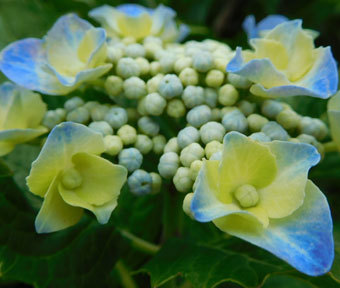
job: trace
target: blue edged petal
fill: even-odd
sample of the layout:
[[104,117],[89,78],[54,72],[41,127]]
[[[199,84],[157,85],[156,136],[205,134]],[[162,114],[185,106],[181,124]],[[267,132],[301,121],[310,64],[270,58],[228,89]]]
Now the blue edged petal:
[[149,9],[137,4],[123,4],[116,7],[117,10],[131,17],[138,17],[143,13],[149,13],[153,10]]

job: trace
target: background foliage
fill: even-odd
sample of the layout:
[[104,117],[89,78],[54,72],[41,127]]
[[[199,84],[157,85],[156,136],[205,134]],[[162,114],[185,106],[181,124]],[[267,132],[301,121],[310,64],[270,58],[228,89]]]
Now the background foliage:
[[[23,178],[28,174],[31,161],[39,152],[34,145],[21,145],[9,156],[0,161],[0,287],[147,287],[151,286],[172,287],[283,287],[300,288],[323,287],[340,287],[340,191],[340,158],[337,152],[329,155],[311,173],[312,178],[325,193],[330,202],[335,224],[336,258],[331,273],[315,278],[304,276],[268,253],[240,240],[228,237],[209,224],[199,224],[188,219],[181,210],[182,195],[174,194],[172,184],[166,183],[168,189],[159,195],[136,198],[124,189],[120,198],[118,207],[108,225],[98,225],[89,214],[76,227],[49,235],[36,235],[33,229],[33,221],[41,201],[27,193]],[[152,7],[160,3],[172,7],[177,11],[180,20],[190,25],[192,29],[191,39],[215,38],[226,42],[234,48],[238,45],[247,46],[246,37],[241,28],[241,23],[246,15],[255,14],[257,20],[274,13],[282,14],[292,18],[303,18],[304,26],[321,32],[316,45],[331,46],[336,59],[340,59],[340,2],[336,0],[298,0],[294,1],[274,0],[270,1],[260,0],[166,0],[162,1],[144,0],[137,3]],[[103,4],[119,5],[124,1],[96,0],[0,0],[0,49],[15,40],[28,37],[41,37],[61,14],[75,12],[86,19],[90,9]],[[128,231],[148,241],[159,244],[165,243],[154,257],[131,248],[129,241],[122,237],[122,231]],[[292,100],[292,104],[301,114],[324,117],[326,101],[300,98]],[[60,99],[46,97],[49,106],[54,107]],[[6,79],[0,75],[0,81]]]

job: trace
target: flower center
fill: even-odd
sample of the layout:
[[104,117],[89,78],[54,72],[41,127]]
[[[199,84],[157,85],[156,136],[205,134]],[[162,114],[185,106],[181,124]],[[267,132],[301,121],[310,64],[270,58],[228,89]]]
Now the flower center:
[[61,180],[62,185],[67,189],[69,189],[71,190],[79,187],[82,183],[82,177],[78,171],[74,168],[71,168],[63,172],[63,174]]
[[246,184],[241,186],[234,192],[234,195],[236,199],[242,208],[247,208],[251,207],[256,206],[259,200],[259,196],[257,191],[255,187],[251,185]]

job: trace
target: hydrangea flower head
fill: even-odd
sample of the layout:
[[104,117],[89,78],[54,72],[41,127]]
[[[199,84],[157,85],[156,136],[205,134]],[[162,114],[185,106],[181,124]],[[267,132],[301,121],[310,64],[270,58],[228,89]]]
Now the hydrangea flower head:
[[338,75],[336,63],[331,52],[330,47],[323,47],[315,48],[314,43],[314,36],[310,31],[302,29],[302,20],[294,20],[281,23],[265,33],[263,37],[250,39],[250,44],[254,51],[237,49],[234,57],[229,63],[226,70],[244,77],[254,83],[250,89],[253,94],[265,97],[283,97],[300,95],[304,95],[321,98],[328,98],[336,92],[338,84]]
[[47,132],[47,128],[40,125],[46,110],[46,105],[42,100],[40,95],[19,86],[13,84],[9,82],[4,82],[0,87],[0,156],[10,153],[14,149],[15,145],[21,143],[29,141]]
[[97,156],[105,151],[104,143],[102,135],[83,125],[70,122],[64,122],[53,129],[38,157],[32,164],[32,168],[27,179],[27,185],[33,194],[44,197],[44,201],[35,222],[36,231],[41,234],[60,230],[76,224],[80,219],[85,208],[95,214],[99,223],[104,224],[108,222],[112,212],[117,205],[117,200],[121,189],[127,178],[127,170],[122,166],[113,164],[109,161]]
[[332,222],[328,205],[326,199],[319,189],[307,178],[309,169],[318,163],[320,157],[317,151],[313,146],[306,144],[277,141],[263,143],[255,141],[237,132],[229,132],[224,139],[224,149],[220,160],[206,160],[199,174],[191,205],[191,210],[194,218],[201,222],[211,221],[221,230],[250,242],[267,250],[286,261],[299,270],[310,275],[318,275],[326,273],[330,268],[334,257],[332,231]]
[[176,12],[170,8],[162,5],[160,5],[155,9],[146,8],[136,4],[123,4],[115,8],[108,5],[101,6],[90,11],[89,15],[100,23],[106,30],[109,36],[114,37],[114,36],[123,37],[132,37],[138,40],[140,40],[148,36],[156,36],[167,42],[179,41],[183,39],[189,32],[186,25],[180,25],[178,28],[175,21]]
[[17,41],[4,48],[0,55],[0,69],[10,80],[28,89],[33,90],[52,95],[61,95],[66,94],[75,89],[82,83],[86,81],[95,79],[106,73],[113,66],[110,64],[106,64],[106,33],[104,29],[100,28],[96,28],[86,21],[73,14],[68,14],[58,19],[54,25],[43,39],[29,38]]

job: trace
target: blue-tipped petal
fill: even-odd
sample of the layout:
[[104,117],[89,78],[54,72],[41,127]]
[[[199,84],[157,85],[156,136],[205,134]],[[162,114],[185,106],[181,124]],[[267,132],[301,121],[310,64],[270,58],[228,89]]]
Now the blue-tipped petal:
[[117,10],[131,17],[138,17],[143,13],[150,13],[150,10],[152,9],[147,9],[144,7],[140,5],[136,4],[123,4],[116,7]]

